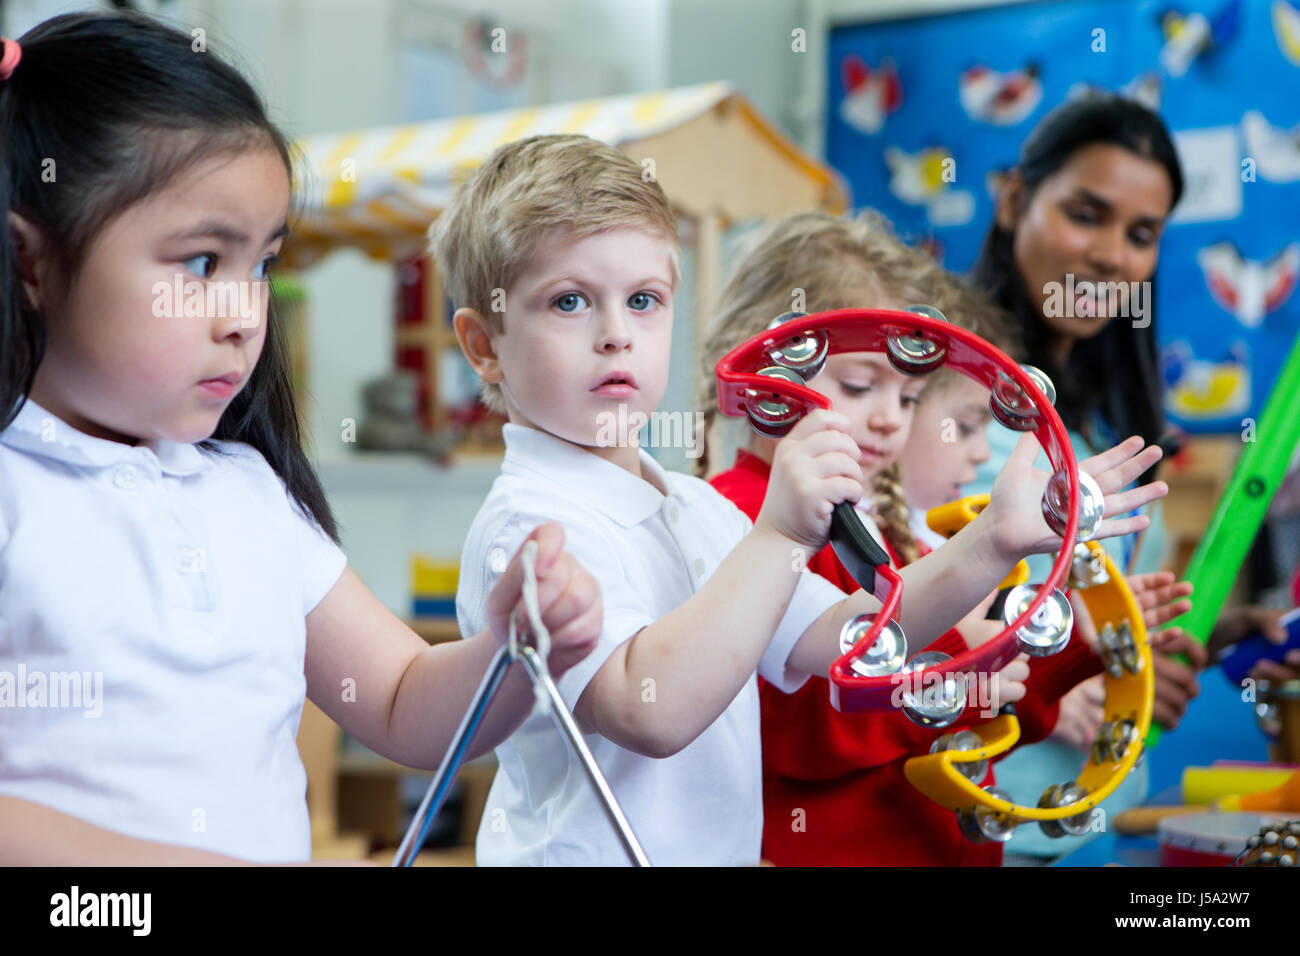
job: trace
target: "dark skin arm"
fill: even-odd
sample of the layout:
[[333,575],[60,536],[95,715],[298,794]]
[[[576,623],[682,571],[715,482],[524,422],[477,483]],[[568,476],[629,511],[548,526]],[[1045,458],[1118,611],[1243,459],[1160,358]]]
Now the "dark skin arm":
[[[1268,640],[1275,644],[1284,644],[1287,639],[1287,631],[1279,622],[1285,610],[1249,605],[1226,610],[1221,614],[1209,640],[1208,649],[1214,660],[1228,647],[1239,642],[1256,631],[1261,631]],[[1300,649],[1289,651],[1282,662],[1263,660],[1257,662],[1250,672],[1251,678],[1277,683],[1300,678]]]
[[[1206,666],[1207,655],[1204,647],[1179,627],[1156,629],[1190,610],[1192,586],[1186,582],[1176,582],[1172,572],[1163,571],[1147,574],[1129,575],[1126,579],[1143,614],[1143,620],[1150,635],[1155,676],[1153,719],[1168,729],[1176,727],[1185,713],[1190,700],[1199,695],[1197,672]],[[1080,633],[1095,648],[1096,632],[1081,601],[1072,600]],[[1185,655],[1190,663],[1179,661],[1176,655]]]

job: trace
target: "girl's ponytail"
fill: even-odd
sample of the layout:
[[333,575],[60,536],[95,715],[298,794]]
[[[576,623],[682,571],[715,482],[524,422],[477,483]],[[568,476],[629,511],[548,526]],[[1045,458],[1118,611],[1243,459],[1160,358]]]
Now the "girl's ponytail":
[[15,233],[7,214],[15,211],[15,156],[10,134],[16,103],[15,84],[12,80],[16,50],[21,50],[16,41],[3,39],[0,54],[0,208],[5,214],[5,227],[0,237],[0,432],[12,421],[30,389],[45,349],[46,335],[44,324],[26,300]]

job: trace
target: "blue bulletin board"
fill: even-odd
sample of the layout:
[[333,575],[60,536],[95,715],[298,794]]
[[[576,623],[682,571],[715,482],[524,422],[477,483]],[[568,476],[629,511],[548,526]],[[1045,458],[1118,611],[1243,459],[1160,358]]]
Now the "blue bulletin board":
[[1024,138],[1049,109],[1086,86],[1123,91],[1157,108],[1176,138],[1187,187],[1161,245],[1157,326],[1171,420],[1192,432],[1240,432],[1245,418],[1256,418],[1300,328],[1300,23],[1300,0],[1082,0],[1075,2],[1031,2],[951,14],[836,27],[830,34],[826,157],[850,182],[857,205],[876,207],[893,221],[904,238],[931,243],[948,268],[963,272],[972,265],[993,215],[993,198],[1002,172],[1014,163]]

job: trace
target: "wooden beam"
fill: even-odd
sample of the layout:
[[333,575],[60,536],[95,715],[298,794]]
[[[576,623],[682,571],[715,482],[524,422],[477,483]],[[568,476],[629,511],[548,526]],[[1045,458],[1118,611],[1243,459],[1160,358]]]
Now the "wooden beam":
[[721,261],[722,219],[715,210],[707,210],[697,217],[695,225],[695,342],[698,348],[704,341],[707,328],[711,325],[719,288]]
[[[695,283],[695,313],[693,355],[700,355],[707,337],[707,331],[715,318],[714,311],[717,305],[717,295],[720,290],[721,248],[723,225],[722,216],[715,210],[708,210],[696,217],[694,225]],[[707,453],[704,463],[707,475],[713,473],[716,442],[710,442],[705,445]],[[692,401],[699,394],[704,383],[699,378],[701,374],[698,360],[692,380]]]

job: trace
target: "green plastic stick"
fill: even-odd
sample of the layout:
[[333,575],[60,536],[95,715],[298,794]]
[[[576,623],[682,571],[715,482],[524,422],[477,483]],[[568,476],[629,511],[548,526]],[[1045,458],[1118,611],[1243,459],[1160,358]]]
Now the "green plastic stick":
[[[1224,603],[1262,523],[1269,504],[1284,478],[1300,434],[1300,340],[1298,336],[1257,424],[1254,441],[1247,443],[1215,512],[1189,563],[1185,579],[1193,583],[1192,610],[1169,624],[1179,626],[1202,644],[1207,642]],[[1147,747],[1156,745],[1164,728],[1153,722],[1147,738]]]

